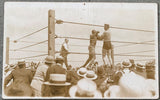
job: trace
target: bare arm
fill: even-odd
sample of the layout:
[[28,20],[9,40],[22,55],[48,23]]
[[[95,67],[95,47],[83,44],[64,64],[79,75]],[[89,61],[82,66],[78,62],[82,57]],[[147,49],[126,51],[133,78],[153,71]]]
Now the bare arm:
[[97,39],[100,40],[104,39],[103,38],[103,33],[100,37],[100,35],[97,35]]

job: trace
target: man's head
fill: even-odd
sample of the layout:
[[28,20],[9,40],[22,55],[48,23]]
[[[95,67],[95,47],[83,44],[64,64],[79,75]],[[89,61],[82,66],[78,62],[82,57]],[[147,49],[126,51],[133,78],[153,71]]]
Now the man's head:
[[58,63],[62,65],[63,65],[64,60],[62,56],[57,56],[56,59],[56,63]]
[[65,37],[65,42],[68,43],[70,41],[66,38]]
[[54,62],[54,57],[49,55],[49,57],[48,55],[45,59],[45,63],[48,64],[53,64]]
[[109,28],[109,25],[108,24],[104,24],[104,29],[106,32]]
[[24,68],[26,65],[25,60],[21,59],[23,60],[19,60],[18,63],[18,67],[20,68]]
[[92,34],[96,34],[98,32],[96,30],[92,30]]
[[67,70],[71,70],[72,68],[72,66],[70,65],[68,65]]

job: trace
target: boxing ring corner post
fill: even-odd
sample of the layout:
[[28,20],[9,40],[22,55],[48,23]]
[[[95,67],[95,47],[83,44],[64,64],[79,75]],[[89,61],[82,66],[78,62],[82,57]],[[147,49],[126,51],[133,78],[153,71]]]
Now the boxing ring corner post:
[[48,12],[48,55],[50,55],[54,57],[55,59],[55,10],[51,10],[51,8]]

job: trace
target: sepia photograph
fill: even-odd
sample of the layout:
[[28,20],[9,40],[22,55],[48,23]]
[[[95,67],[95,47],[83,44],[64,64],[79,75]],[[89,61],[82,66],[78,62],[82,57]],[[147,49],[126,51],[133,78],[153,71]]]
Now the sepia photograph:
[[155,99],[159,98],[158,47],[158,7],[156,3],[126,3],[118,2],[120,3],[102,2],[67,2],[5,2],[4,7],[4,33],[3,42],[3,66],[2,89],[2,97],[5,99],[20,99],[24,98],[35,99],[56,99],[54,98],[80,99]]

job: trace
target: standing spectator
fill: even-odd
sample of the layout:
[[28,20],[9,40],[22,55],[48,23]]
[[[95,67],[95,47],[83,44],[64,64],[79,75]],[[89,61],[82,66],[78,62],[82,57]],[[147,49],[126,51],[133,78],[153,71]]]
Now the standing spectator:
[[45,63],[44,63],[38,67],[36,71],[33,79],[31,85],[33,89],[34,93],[34,95],[38,97],[42,96],[41,92],[42,94],[42,85],[46,78],[46,73],[48,68],[53,64],[54,64],[54,58],[51,56],[47,56],[45,59]]
[[96,60],[95,49],[95,48],[97,40],[97,35],[99,32],[95,30],[92,30],[92,34],[90,36],[90,43],[88,47],[89,52],[89,56],[87,60],[83,66],[81,67],[85,67],[88,63],[90,63],[89,66],[90,67],[92,63],[93,65],[95,58]]
[[[56,62],[57,63],[48,68],[46,75],[46,81],[50,81],[52,84],[53,80],[50,80],[50,76],[51,74],[54,75],[66,75],[66,69],[63,68],[63,61],[64,63],[63,57],[60,56],[56,57],[56,61],[55,59]],[[46,94],[45,92],[44,95],[45,97],[47,93],[48,94],[50,94],[46,92],[50,92],[51,94],[50,95],[54,96],[61,95],[65,95],[64,88],[65,87],[53,87],[55,88],[51,87],[45,87]]]
[[[5,92],[7,96],[32,96],[32,88],[30,86],[31,81],[33,76],[31,71],[26,69],[25,68],[26,65],[24,60],[20,60],[22,61],[18,61],[18,68],[14,70],[5,78],[4,85],[4,89],[6,90]],[[8,87],[6,87],[7,85],[13,78],[13,84]]]
[[69,41],[66,37],[65,40],[61,47],[60,55],[64,58],[64,62],[66,67],[68,67],[68,62],[67,57],[69,52],[69,48],[68,43]]

